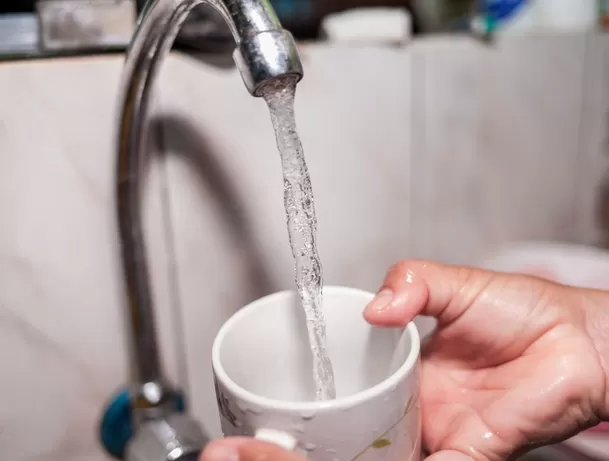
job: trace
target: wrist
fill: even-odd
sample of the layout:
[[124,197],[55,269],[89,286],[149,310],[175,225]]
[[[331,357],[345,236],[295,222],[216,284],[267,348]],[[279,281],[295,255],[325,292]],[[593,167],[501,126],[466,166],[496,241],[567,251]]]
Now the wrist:
[[591,296],[586,296],[587,300],[583,306],[586,319],[586,326],[587,332],[593,343],[598,355],[598,359],[603,370],[605,379],[605,393],[603,407],[599,409],[601,418],[605,421],[609,421],[609,292],[593,291],[595,292],[587,292]]

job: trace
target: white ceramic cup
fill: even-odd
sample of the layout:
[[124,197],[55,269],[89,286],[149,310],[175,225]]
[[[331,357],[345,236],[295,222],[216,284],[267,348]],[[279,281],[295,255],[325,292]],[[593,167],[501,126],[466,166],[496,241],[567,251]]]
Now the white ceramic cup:
[[323,293],[323,306],[327,329],[329,355],[333,363],[338,399],[316,402],[311,353],[304,314],[295,292],[281,292],[258,300],[243,308],[224,324],[214,342],[212,354],[216,391],[223,433],[227,436],[253,436],[298,452],[315,461],[420,461],[419,357],[420,341],[416,326],[412,323],[405,328],[395,329],[372,328],[362,317],[363,308],[373,299],[373,294],[350,288],[326,287]]

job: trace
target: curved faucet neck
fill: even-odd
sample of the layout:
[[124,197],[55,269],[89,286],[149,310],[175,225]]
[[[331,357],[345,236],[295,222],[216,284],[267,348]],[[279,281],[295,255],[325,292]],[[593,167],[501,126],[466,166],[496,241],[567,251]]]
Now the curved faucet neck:
[[157,419],[172,410],[173,391],[166,383],[160,360],[142,219],[142,206],[143,174],[147,163],[146,140],[150,99],[158,70],[188,14],[195,6],[204,3],[216,8],[229,24],[237,44],[234,57],[245,84],[252,95],[258,96],[260,88],[271,79],[294,74],[299,80],[302,76],[302,68],[291,33],[282,29],[267,0],[150,0],[142,13],[137,29],[128,51],[122,83],[117,146],[116,202],[121,256],[126,289],[129,324],[132,335],[133,366],[136,394],[133,403],[136,423],[149,419]]

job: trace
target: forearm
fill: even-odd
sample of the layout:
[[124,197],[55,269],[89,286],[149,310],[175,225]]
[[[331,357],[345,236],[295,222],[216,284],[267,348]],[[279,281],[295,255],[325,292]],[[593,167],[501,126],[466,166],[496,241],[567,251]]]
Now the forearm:
[[589,291],[586,296],[587,300],[584,304],[584,308],[586,317],[586,327],[597,352],[599,361],[604,371],[605,377],[605,389],[604,408],[600,409],[602,419],[609,422],[609,292],[593,291]]

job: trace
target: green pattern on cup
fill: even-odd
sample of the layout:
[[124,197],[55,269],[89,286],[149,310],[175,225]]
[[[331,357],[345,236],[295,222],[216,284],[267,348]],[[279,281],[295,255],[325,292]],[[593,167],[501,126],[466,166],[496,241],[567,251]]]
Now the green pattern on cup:
[[406,404],[405,409],[403,414],[398,421],[382,433],[381,436],[376,439],[357,454],[351,461],[355,461],[363,455],[372,448],[376,449],[380,449],[391,445],[392,443],[390,439],[386,438],[387,434],[390,432],[404,420],[414,406],[417,400],[414,395],[411,395]]
[[384,438],[379,438],[372,443],[372,448],[380,449],[385,447],[391,445],[392,442],[388,439]]

